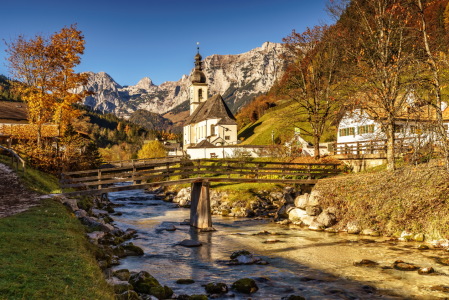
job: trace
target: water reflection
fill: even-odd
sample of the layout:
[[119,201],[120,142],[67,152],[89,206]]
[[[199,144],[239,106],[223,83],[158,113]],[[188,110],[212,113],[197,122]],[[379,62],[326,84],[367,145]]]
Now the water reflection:
[[[135,228],[140,236],[132,242],[144,249],[145,253],[144,257],[127,257],[118,268],[127,268],[135,271],[146,270],[155,276],[161,283],[172,287],[176,294],[205,294],[204,288],[200,285],[216,281],[230,284],[240,278],[247,277],[255,279],[260,289],[257,293],[251,295],[251,299],[277,299],[292,294],[301,295],[309,299],[437,299],[448,295],[441,292],[430,291],[429,287],[437,285],[449,285],[449,277],[445,275],[423,276],[415,272],[398,271],[389,267],[395,260],[400,259],[425,267],[432,266],[440,273],[449,274],[449,267],[436,264],[434,256],[443,256],[448,254],[439,251],[417,252],[415,244],[390,242],[385,238],[365,238],[355,236],[308,231],[276,225],[264,220],[248,220],[214,217],[213,222],[217,231],[201,233],[180,223],[189,217],[189,209],[173,209],[173,204],[154,199],[153,195],[138,191],[110,193],[110,200],[126,205],[115,209],[123,214],[114,218],[117,225],[124,229]],[[244,248],[269,261],[270,265],[229,266],[219,262],[228,259],[231,253]],[[378,262],[380,266],[376,268],[354,267],[353,262],[368,259]],[[202,242],[203,246],[196,248],[188,248],[176,245],[184,239],[189,239]],[[186,286],[176,284],[176,280],[182,278],[193,278],[196,284]],[[279,243],[265,243],[268,239],[277,239]],[[258,234],[264,231],[278,234],[274,235]],[[242,295],[236,295],[236,299],[248,299]],[[175,231],[166,231],[173,226],[177,227]],[[395,298],[392,294],[401,295]]]

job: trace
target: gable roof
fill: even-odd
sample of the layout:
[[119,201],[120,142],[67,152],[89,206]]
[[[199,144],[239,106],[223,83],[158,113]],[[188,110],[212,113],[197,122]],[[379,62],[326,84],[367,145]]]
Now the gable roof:
[[212,148],[216,147],[215,145],[206,140],[202,140],[201,142],[193,146],[188,147],[190,148]]
[[10,120],[16,122],[23,121],[27,121],[28,119],[27,105],[25,103],[21,102],[4,101],[0,101],[0,120],[7,121],[5,120]]
[[232,113],[222,98],[221,95],[217,94],[210,98],[206,101],[201,103],[197,108],[185,121],[185,125],[194,124],[209,119],[221,119],[217,124],[224,125],[236,125],[236,120]]

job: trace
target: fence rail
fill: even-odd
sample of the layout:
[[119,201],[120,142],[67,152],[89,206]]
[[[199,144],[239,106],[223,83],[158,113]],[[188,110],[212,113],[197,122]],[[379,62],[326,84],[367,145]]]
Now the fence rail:
[[26,171],[26,165],[25,160],[22,159],[14,150],[1,146],[0,145],[0,149],[4,150],[4,151],[8,152],[11,157],[11,163],[14,168],[15,165],[15,169],[18,171],[19,171],[19,163],[21,164],[23,173],[27,172]]
[[113,167],[82,171],[70,172],[61,174],[61,184],[63,188],[69,188],[81,191],[77,194],[99,193],[99,190],[111,191],[110,185],[123,182],[131,182],[135,185],[166,185],[201,181],[206,180],[213,182],[252,182],[293,183],[314,184],[318,179],[334,175],[339,173],[338,164],[321,164],[291,163],[260,161],[232,160],[218,160],[204,159],[202,160],[155,161],[144,164],[137,164],[118,167]]
[[[333,148],[331,152],[334,155],[346,155],[351,154],[355,155],[372,154],[381,154],[385,155],[387,150],[387,140],[371,140],[369,141],[363,141],[340,143],[334,143]],[[413,142],[417,139],[409,138],[401,138],[395,140],[395,153],[399,154],[408,153],[413,149]]]

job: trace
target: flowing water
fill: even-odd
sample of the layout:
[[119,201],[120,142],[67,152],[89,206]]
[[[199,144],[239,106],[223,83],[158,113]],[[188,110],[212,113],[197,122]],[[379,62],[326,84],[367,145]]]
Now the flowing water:
[[[110,201],[124,205],[115,209],[123,215],[114,217],[116,225],[123,229],[132,228],[138,230],[138,238],[131,241],[145,250],[145,256],[124,258],[116,269],[126,268],[132,271],[145,270],[157,278],[161,284],[170,286],[176,294],[206,294],[203,285],[212,282],[224,282],[230,286],[236,280],[246,277],[255,279],[260,290],[250,296],[236,293],[232,299],[278,299],[293,294],[302,296],[308,299],[442,299],[449,297],[449,293],[433,291],[429,287],[440,285],[449,286],[449,267],[434,262],[436,257],[449,259],[449,252],[441,250],[417,251],[417,243],[392,242],[385,238],[377,238],[309,231],[294,227],[283,226],[271,223],[267,220],[241,219],[213,217],[214,232],[200,233],[186,225],[180,225],[184,220],[189,218],[189,210],[177,208],[171,203],[166,203],[143,191],[126,191],[109,194]],[[234,251],[246,249],[270,263],[266,265],[245,265],[231,266],[224,263]],[[390,268],[393,262],[398,259],[423,267],[432,267],[439,273],[435,275],[420,275],[415,271],[401,271]],[[188,248],[176,245],[184,239],[198,240],[204,245],[196,248]],[[375,268],[353,266],[357,262],[367,258],[380,264]],[[189,278],[196,280],[194,284],[188,285],[177,284],[176,279]],[[270,239],[280,240],[275,243],[266,243]],[[176,226],[176,231],[166,231],[172,226]],[[265,231],[272,235],[260,234]]]

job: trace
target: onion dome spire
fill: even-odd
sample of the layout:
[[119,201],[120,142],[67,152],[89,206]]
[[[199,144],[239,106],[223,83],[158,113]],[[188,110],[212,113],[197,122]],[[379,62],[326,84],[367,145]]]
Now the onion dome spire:
[[203,72],[202,71],[202,57],[199,52],[199,42],[197,42],[197,53],[194,58],[195,58],[195,68],[192,74],[191,78],[191,82],[194,83],[206,83],[206,78]]

